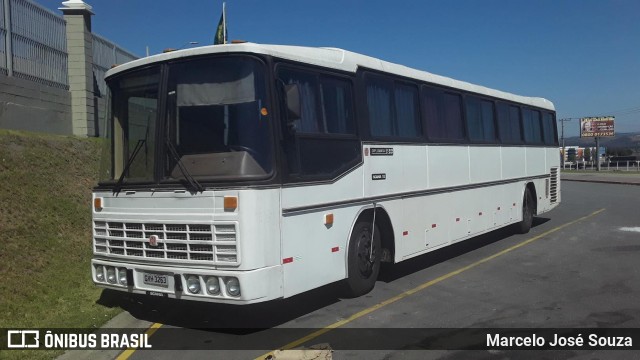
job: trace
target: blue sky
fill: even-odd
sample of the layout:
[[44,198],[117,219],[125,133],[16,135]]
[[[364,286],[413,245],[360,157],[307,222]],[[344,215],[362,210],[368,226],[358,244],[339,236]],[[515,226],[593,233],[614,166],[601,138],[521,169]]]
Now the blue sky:
[[[554,101],[559,118],[608,115],[616,116],[616,132],[640,131],[640,0],[428,0],[423,1],[333,0],[310,1],[304,0],[267,1],[263,0],[226,0],[229,39],[241,39],[259,43],[339,47],[438,74],[522,95],[544,97]],[[94,9],[93,30],[142,57],[148,45],[152,54],[160,52],[165,48],[187,46],[192,41],[211,45],[222,7],[222,0],[166,1],[162,0],[86,0]],[[578,135],[578,121],[566,123],[565,136]],[[61,6],[61,1],[35,0],[54,10]]]

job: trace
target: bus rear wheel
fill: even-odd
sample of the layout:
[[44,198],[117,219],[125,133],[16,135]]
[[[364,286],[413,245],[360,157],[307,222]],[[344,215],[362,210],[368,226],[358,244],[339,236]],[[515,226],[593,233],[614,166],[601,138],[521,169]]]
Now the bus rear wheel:
[[[345,284],[345,291],[347,296],[352,297],[357,297],[365,294],[371,291],[375,285],[380,270],[381,256],[381,236],[378,228],[369,222],[363,221],[358,221],[354,227],[349,243],[348,260],[348,275]],[[372,237],[372,228],[373,230],[373,240]]]
[[534,209],[533,198],[530,189],[526,188],[523,199],[522,212],[522,221],[516,224],[516,231],[521,234],[528,233],[531,228],[533,221],[533,217]]

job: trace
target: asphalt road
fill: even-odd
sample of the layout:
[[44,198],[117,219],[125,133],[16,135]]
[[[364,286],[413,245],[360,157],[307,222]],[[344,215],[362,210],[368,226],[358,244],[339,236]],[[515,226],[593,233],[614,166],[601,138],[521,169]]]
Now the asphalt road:
[[[170,348],[177,350],[139,350],[124,354],[131,359],[244,359],[263,358],[277,347],[331,347],[333,359],[394,359],[417,358],[460,359],[464,358],[495,359],[529,358],[534,359],[613,359],[638,357],[638,352],[626,351],[561,350],[540,352],[507,350],[425,350],[467,328],[640,328],[640,232],[628,231],[639,226],[640,186],[562,182],[562,204],[556,209],[537,218],[529,234],[515,235],[507,231],[496,231],[402,263],[385,268],[374,290],[366,296],[353,299],[340,299],[337,287],[331,285],[289,299],[244,307],[211,304],[183,303],[116,296],[107,291],[101,300],[105,305],[121,306],[137,319],[163,325],[149,338],[155,349]],[[189,350],[222,347],[246,350]],[[275,345],[271,348],[255,349],[264,341]],[[364,350],[386,346],[388,340],[392,349]],[[435,334],[424,331],[433,328],[439,329]]]

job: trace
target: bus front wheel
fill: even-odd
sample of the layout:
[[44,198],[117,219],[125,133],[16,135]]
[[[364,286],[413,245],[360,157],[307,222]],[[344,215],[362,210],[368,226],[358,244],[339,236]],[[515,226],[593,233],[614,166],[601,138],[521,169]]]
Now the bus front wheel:
[[371,291],[375,284],[380,270],[381,256],[381,237],[378,227],[366,221],[358,221],[354,227],[349,243],[348,260],[348,276],[345,282],[346,288],[346,295],[350,297],[355,297],[363,295]]
[[522,212],[522,221],[516,224],[516,231],[521,234],[528,233],[531,228],[533,221],[534,206],[533,199],[530,189],[526,188],[523,199]]

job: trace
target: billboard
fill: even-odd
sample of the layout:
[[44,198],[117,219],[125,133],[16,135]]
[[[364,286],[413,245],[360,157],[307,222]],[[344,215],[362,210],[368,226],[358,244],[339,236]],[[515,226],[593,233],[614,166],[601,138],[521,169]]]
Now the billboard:
[[580,119],[580,137],[607,137],[614,136],[614,123],[615,117],[611,116],[605,116],[603,117],[589,117]]

